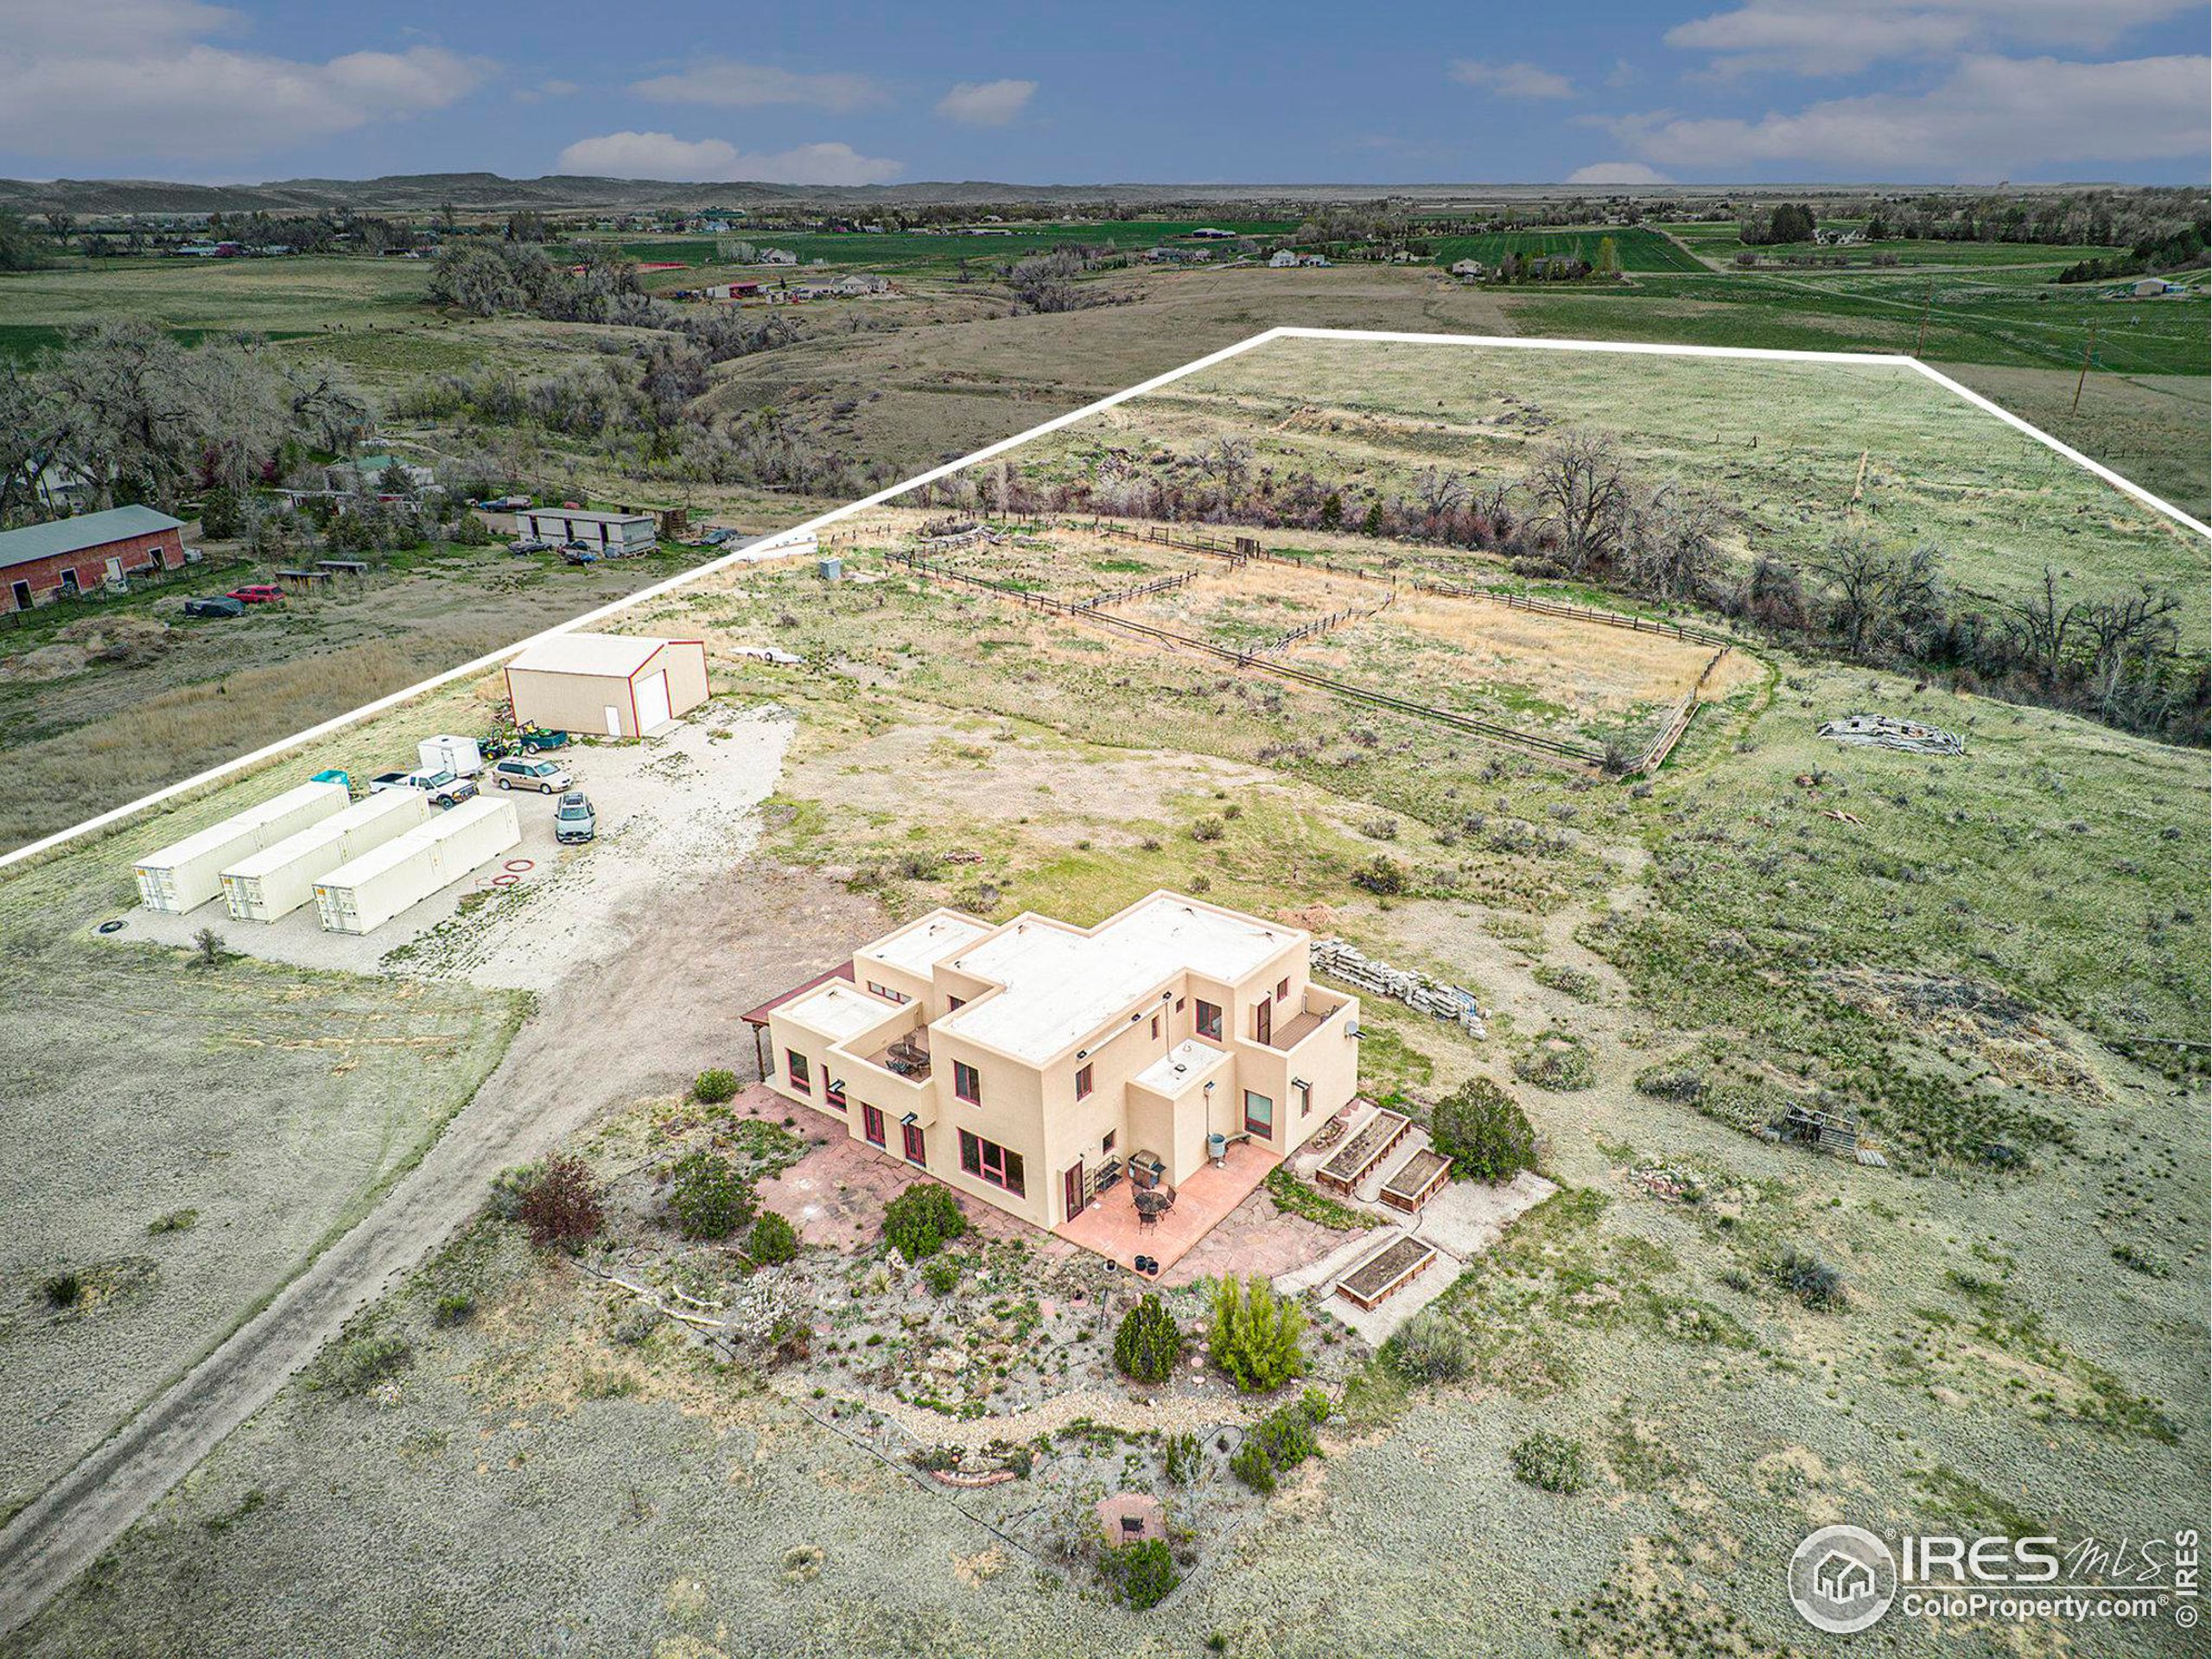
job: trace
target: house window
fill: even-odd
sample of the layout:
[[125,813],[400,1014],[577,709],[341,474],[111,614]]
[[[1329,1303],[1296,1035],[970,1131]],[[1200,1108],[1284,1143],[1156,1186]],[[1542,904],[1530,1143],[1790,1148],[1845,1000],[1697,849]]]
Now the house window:
[[863,1103],[861,1109],[865,1138],[872,1144],[880,1147],[886,1146],[886,1128],[883,1115],[878,1108]]
[[1075,1080],[1075,1097],[1079,1100],[1088,1096],[1092,1092],[1093,1084],[1092,1065],[1085,1065],[1077,1071]]
[[948,996],[948,1012],[956,1011],[965,1005],[967,999],[958,996]]
[[847,1109],[847,1094],[840,1081],[825,1077],[823,1097],[825,1104],[842,1111]]
[[1299,1108],[1299,1116],[1301,1121],[1311,1113],[1313,1108],[1312,1086],[1306,1081],[1294,1079],[1292,1084],[1294,1094]]
[[787,1050],[787,1075],[791,1087],[799,1093],[811,1093],[810,1066],[806,1057],[796,1051]]
[[980,1104],[980,1077],[976,1069],[964,1062],[955,1061],[953,1065],[954,1090],[957,1097],[969,1103]]
[[1291,982],[1287,977],[1279,982],[1274,993],[1275,1000],[1280,1001],[1287,1000],[1289,994]]
[[893,988],[871,981],[867,982],[867,988],[869,992],[894,1003],[905,1004],[912,1000],[908,995]]
[[1246,1090],[1244,1096],[1245,1129],[1248,1134],[1261,1137],[1271,1137],[1273,1131],[1273,1103],[1271,1098],[1250,1090]]
[[1160,1037],[1160,1017],[1156,1014],[1151,1017],[1150,1025],[1150,1038],[1156,1040]]
[[961,1164],[965,1173],[1018,1197],[1025,1194],[1025,1172],[1021,1155],[963,1129],[959,1137]]
[[1197,1029],[1199,1035],[1219,1041],[1223,1030],[1223,1013],[1221,1007],[1200,998],[1197,1004]]
[[1176,1012],[1179,1013],[1185,1010],[1186,1001],[1184,997],[1179,996],[1175,1000],[1174,1007]]
[[1109,1130],[1103,1136],[1102,1141],[1102,1153],[1111,1153],[1116,1145],[1118,1131]]
[[904,1155],[911,1162],[919,1166],[926,1168],[926,1154],[924,1132],[920,1126],[914,1124],[902,1124],[902,1135]]

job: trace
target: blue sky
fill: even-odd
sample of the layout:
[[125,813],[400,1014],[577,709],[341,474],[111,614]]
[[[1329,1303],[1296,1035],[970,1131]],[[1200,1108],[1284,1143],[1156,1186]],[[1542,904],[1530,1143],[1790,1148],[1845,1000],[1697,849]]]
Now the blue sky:
[[1062,3],[1058,0],[897,7],[653,0],[388,0],[371,7],[258,0],[0,0],[0,175],[238,180],[463,169],[840,184],[982,178],[1017,182],[1770,181],[2114,180],[2206,185],[2212,96],[2205,0],[1710,0],[1709,3],[1435,4]]

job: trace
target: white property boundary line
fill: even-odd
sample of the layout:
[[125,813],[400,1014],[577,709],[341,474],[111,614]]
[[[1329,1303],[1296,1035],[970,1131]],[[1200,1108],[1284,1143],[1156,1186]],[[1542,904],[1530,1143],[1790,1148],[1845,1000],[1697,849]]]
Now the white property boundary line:
[[[1909,368],[2056,453],[2154,511],[2211,541],[2212,528],[1916,358],[1904,355],[1278,326],[874,493],[760,539],[763,543],[818,531],[851,516],[1280,339],[1293,339],[1885,366]],[[531,645],[591,625],[747,562],[753,543],[300,732],[0,855],[0,869],[32,859],[75,840],[121,823],[143,811],[239,773],[455,681],[480,674]]]

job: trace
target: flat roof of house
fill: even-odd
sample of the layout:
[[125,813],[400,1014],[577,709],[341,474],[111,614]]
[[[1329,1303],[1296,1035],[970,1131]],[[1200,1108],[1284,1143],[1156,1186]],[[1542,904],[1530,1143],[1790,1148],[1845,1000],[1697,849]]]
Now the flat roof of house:
[[958,912],[941,912],[925,917],[894,933],[864,948],[859,955],[924,977],[938,962],[993,931],[990,924]]
[[1178,1045],[1135,1077],[1135,1084],[1172,1098],[1200,1077],[1224,1057],[1225,1051],[1195,1039],[1189,1039]]
[[950,965],[1004,987],[936,1021],[934,1027],[1033,1063],[1046,1063],[1093,1033],[1140,996],[1182,971],[1233,984],[1306,935],[1295,929],[1227,912],[1172,893],[1154,893],[1088,933],[1035,914],[1019,918],[952,960]]
[[559,672],[627,678],[643,666],[663,647],[680,642],[665,639],[584,632],[569,632],[536,642],[519,652],[507,665],[512,668],[534,671]]
[[132,505],[0,532],[0,569],[41,559],[91,550],[118,540],[182,528],[182,521],[140,505]]
[[846,962],[765,1001],[741,1016],[745,1022],[756,1027],[766,1027],[769,1014],[784,1007],[818,987],[835,980],[853,981],[852,965]]
[[876,1025],[901,1006],[839,980],[830,982],[785,1004],[776,1012],[840,1043]]

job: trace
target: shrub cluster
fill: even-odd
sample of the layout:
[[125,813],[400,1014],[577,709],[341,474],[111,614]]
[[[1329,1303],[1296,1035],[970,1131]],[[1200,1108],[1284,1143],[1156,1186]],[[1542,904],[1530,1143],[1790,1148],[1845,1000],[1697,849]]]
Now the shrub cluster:
[[967,1218],[950,1191],[932,1181],[925,1180],[887,1203],[882,1219],[885,1243],[911,1262],[918,1262],[933,1255],[949,1243],[964,1235],[968,1229]]
[[1392,1368],[1408,1381],[1432,1383],[1455,1382],[1465,1377],[1473,1368],[1475,1355],[1472,1340],[1465,1326],[1442,1308],[1433,1305],[1417,1313],[1387,1341],[1382,1353]]
[[1436,1150],[1453,1160],[1453,1177],[1493,1183],[1504,1182],[1536,1166],[1538,1149],[1535,1130],[1522,1109],[1497,1084],[1484,1077],[1470,1077],[1433,1109],[1430,1128]]
[[1298,1401],[1271,1413],[1253,1427],[1230,1460],[1231,1472],[1254,1491],[1263,1495],[1274,1492],[1281,1475],[1320,1452],[1315,1428],[1332,1414],[1329,1401],[1319,1389],[1308,1388]]
[[556,1154],[523,1175],[513,1215],[526,1227],[534,1243],[542,1248],[580,1243],[597,1234],[604,1223],[604,1210],[598,1185],[585,1161],[571,1154]]
[[1139,1542],[1108,1548],[1101,1555],[1101,1570],[1118,1597],[1133,1610],[1144,1611],[1155,1606],[1177,1587],[1180,1579],[1166,1542],[1153,1538]]
[[1300,1342],[1305,1325],[1304,1315],[1294,1303],[1276,1294],[1264,1277],[1255,1275],[1243,1282],[1224,1277],[1215,1287],[1209,1337],[1209,1352],[1211,1362],[1244,1392],[1271,1392],[1303,1372],[1305,1362]]
[[1509,1456],[1516,1476],[1526,1484],[1544,1491],[1564,1495],[1579,1491],[1586,1482],[1581,1444],[1565,1436],[1541,1431],[1529,1436],[1512,1447]]
[[755,1264],[765,1267],[787,1264],[798,1257],[800,1244],[795,1229],[786,1218],[772,1211],[764,1211],[753,1221],[745,1251]]
[[701,1071],[696,1077],[691,1091],[694,1099],[702,1103],[714,1104],[724,1103],[734,1097],[741,1087],[740,1080],[734,1072],[727,1069],[715,1068]]
[[703,1148],[688,1154],[673,1166],[668,1203],[683,1236],[689,1239],[724,1239],[753,1221],[754,1204],[749,1182],[731,1163]]
[[1157,1295],[1147,1292],[1125,1313],[1116,1331],[1114,1347],[1115,1363],[1122,1374],[1141,1383],[1164,1382],[1171,1375],[1182,1352],[1183,1334],[1173,1317]]

